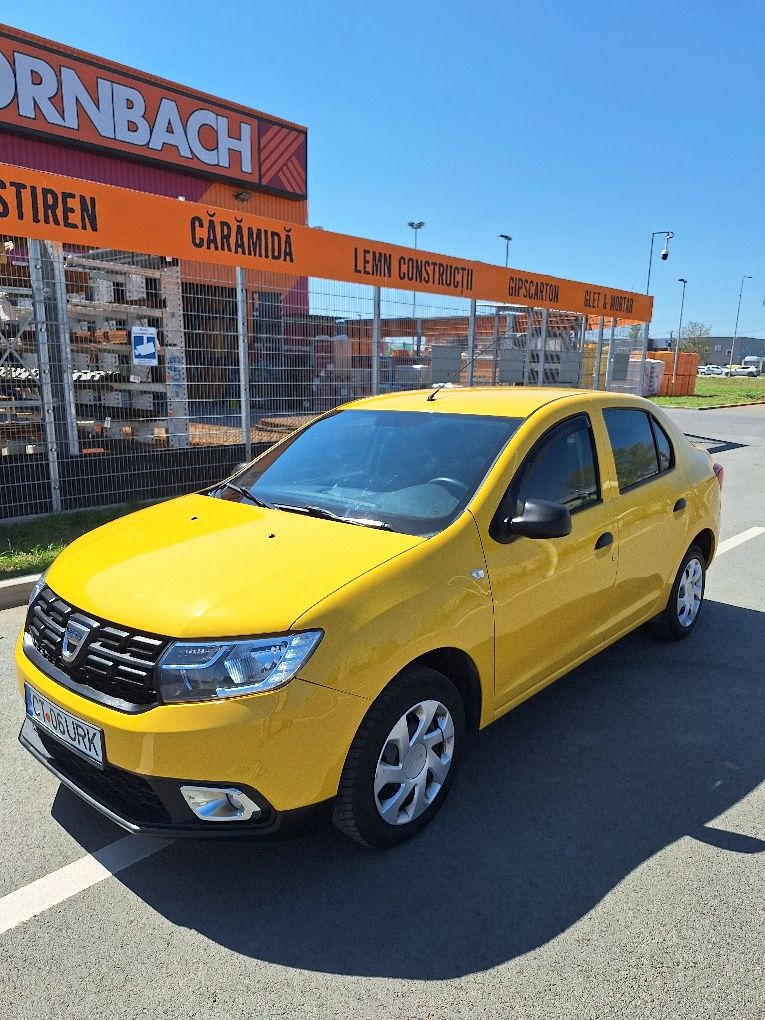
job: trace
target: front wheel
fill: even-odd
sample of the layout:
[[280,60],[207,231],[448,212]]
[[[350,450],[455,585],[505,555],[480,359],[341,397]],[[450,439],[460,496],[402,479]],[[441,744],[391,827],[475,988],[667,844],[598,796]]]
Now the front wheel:
[[702,551],[696,546],[692,546],[686,553],[675,579],[666,608],[656,619],[659,631],[662,636],[678,640],[687,637],[696,625],[702,608],[705,585],[706,562]]
[[459,693],[445,676],[428,667],[411,666],[399,675],[383,692],[369,711],[351,746],[342,775],[332,820],[346,835],[367,846],[384,849],[403,843],[427,825],[443,803],[453,781],[464,743],[464,708]]

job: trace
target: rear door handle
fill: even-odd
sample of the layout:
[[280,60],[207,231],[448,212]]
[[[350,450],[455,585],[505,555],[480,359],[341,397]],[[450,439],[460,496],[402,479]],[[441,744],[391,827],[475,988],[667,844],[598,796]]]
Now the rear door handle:
[[681,511],[685,509],[687,504],[685,498],[680,497],[676,502],[673,509],[673,513]]
[[595,550],[601,549],[606,547],[612,544],[613,540],[613,536],[611,532],[606,532],[598,538],[595,544]]

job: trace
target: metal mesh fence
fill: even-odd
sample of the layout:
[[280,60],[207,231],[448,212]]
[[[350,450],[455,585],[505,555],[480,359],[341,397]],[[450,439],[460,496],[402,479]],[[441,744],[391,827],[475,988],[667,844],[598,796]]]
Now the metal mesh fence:
[[209,485],[314,416],[361,396],[438,385],[578,385],[639,391],[641,340],[636,327],[619,327],[577,314],[313,279],[308,279],[110,250],[90,250],[6,236],[0,261],[0,517],[7,518],[168,497]]
[[588,317],[585,322],[582,352],[582,369],[580,385],[589,388],[597,388],[640,395],[651,395],[659,392],[663,365],[647,356],[644,350],[644,325],[639,323],[621,324],[616,319]]

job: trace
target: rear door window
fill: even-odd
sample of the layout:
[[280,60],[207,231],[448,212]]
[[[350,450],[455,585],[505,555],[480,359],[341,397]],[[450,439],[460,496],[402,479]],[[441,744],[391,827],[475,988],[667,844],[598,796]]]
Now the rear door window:
[[624,491],[659,474],[659,458],[650,416],[642,410],[627,408],[613,408],[604,410],[603,414],[613,451],[620,492]]

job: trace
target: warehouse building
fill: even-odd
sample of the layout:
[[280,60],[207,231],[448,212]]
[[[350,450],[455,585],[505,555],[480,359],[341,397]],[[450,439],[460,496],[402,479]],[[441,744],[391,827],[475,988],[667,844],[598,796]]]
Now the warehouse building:
[[[705,339],[709,346],[709,352],[707,356],[700,359],[700,364],[712,364],[724,366],[730,363],[740,364],[744,357],[752,356],[765,357],[765,339],[750,337],[736,337],[734,342],[733,336],[711,336]],[[674,350],[675,338],[664,338],[650,339],[654,350]]]

